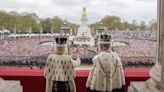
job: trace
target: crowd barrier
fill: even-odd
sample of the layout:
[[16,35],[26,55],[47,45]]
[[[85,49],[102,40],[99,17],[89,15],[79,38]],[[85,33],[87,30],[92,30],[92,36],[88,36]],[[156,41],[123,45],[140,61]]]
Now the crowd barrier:
[[[0,56],[0,65],[3,66],[14,66],[12,65],[20,66],[24,66],[33,67],[31,66],[43,67],[45,66],[48,55],[43,55],[45,56]],[[121,57],[121,59],[123,66],[133,66],[144,65],[142,66],[153,65],[155,62],[155,57]],[[85,57],[81,58],[82,64],[91,64],[93,63],[92,60],[93,57],[87,58],[83,58]]]

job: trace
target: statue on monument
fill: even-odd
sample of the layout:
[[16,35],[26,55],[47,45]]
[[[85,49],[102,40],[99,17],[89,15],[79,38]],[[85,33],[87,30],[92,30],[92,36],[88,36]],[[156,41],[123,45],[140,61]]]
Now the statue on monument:
[[87,16],[87,14],[86,7],[83,7],[83,9],[82,18],[86,18]]

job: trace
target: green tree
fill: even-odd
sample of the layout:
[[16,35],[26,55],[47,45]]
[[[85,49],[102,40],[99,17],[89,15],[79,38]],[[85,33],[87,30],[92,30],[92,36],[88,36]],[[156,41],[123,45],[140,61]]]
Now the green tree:
[[51,20],[52,19],[48,18],[47,19],[40,21],[40,24],[43,29],[43,33],[51,33],[52,23],[51,25]]
[[5,28],[11,31],[11,33],[15,25],[15,21],[16,21],[15,17],[5,12],[1,11],[0,12],[0,26],[1,30],[3,28]]
[[149,21],[148,29],[152,31],[158,30],[157,29],[157,21],[155,19],[151,19],[153,20]]
[[34,12],[33,14],[26,13],[28,12],[24,13],[22,14],[24,15],[18,14],[19,13],[13,11],[9,13],[2,11],[0,13],[0,27],[3,28],[3,27],[11,31],[11,33],[13,33],[13,29],[15,28],[17,29],[17,33],[28,33],[28,29],[31,27],[32,28],[32,32],[33,32],[37,33],[39,30],[39,25],[35,18],[32,16],[34,16]]
[[109,15],[105,16],[102,20],[101,18],[101,21],[95,23],[90,25],[92,28],[97,29],[98,26],[100,26],[100,23],[103,23],[104,27],[105,27],[110,30],[116,30],[114,29],[123,30],[125,29],[124,23],[122,23],[121,18],[117,16],[107,16]]
[[30,15],[26,15],[22,16],[21,15],[17,16],[17,26],[16,26],[18,29],[18,33],[28,33],[29,28],[31,27],[32,28],[32,32],[34,33],[38,33],[39,31],[39,25],[35,19],[31,16]]
[[60,32],[60,29],[63,24],[64,24],[63,20],[56,16],[52,19],[51,18],[51,23],[54,29],[54,32]]
[[141,21],[140,25],[140,29],[141,31],[145,31],[147,27],[145,22],[143,21]]

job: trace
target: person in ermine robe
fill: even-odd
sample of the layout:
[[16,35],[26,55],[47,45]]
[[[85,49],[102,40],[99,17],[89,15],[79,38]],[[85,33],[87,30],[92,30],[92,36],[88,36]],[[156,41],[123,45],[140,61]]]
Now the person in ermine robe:
[[56,43],[55,48],[55,54],[51,54],[49,55],[46,63],[44,75],[46,79],[46,92],[76,92],[76,88],[74,79],[75,79],[74,71],[75,67],[79,66],[81,63],[81,61],[79,57],[80,51],[78,48],[76,51],[76,60],[73,60],[71,56],[72,55],[68,55],[67,50],[68,50],[67,45],[67,37],[63,37],[63,36],[61,37],[56,37],[55,39]]
[[125,79],[123,69],[122,63],[120,58],[117,53],[113,52],[112,53],[111,46],[111,35],[109,35],[105,33],[105,34],[100,35],[99,39],[98,40],[97,47],[98,45],[98,51],[99,53],[94,57],[92,61],[93,61],[93,65],[92,70],[91,70],[87,80],[86,87],[87,92],[124,92]]

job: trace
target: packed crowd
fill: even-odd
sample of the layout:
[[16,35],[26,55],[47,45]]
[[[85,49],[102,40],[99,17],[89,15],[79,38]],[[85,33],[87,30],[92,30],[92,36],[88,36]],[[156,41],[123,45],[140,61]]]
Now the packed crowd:
[[[54,41],[54,38],[49,38],[42,38],[41,39],[35,38],[18,39],[6,40],[1,40],[0,43],[0,65],[14,65],[33,66],[37,66],[41,67],[44,66],[48,55],[52,53],[53,53],[54,49],[53,47],[49,46],[42,45],[41,43],[45,42]],[[124,46],[118,46],[112,47],[112,50],[118,53],[122,60],[124,66],[129,65],[150,65],[154,64],[156,55],[156,33],[154,32],[137,32],[121,31],[115,32],[111,31],[110,33],[112,36],[114,41],[119,42],[125,43],[128,45]],[[96,55],[97,51],[97,48],[95,47],[90,47],[86,45],[82,45],[81,47],[80,45],[81,55],[81,59],[83,63],[92,63],[92,58]],[[70,46],[69,47],[69,52],[74,58],[74,53],[76,46],[72,45]]]
[[113,30],[109,32],[112,36],[114,38],[118,38],[123,39],[121,38],[128,39],[134,39],[143,40],[156,41],[157,39],[157,32],[155,31],[116,31],[114,30],[113,32]]

